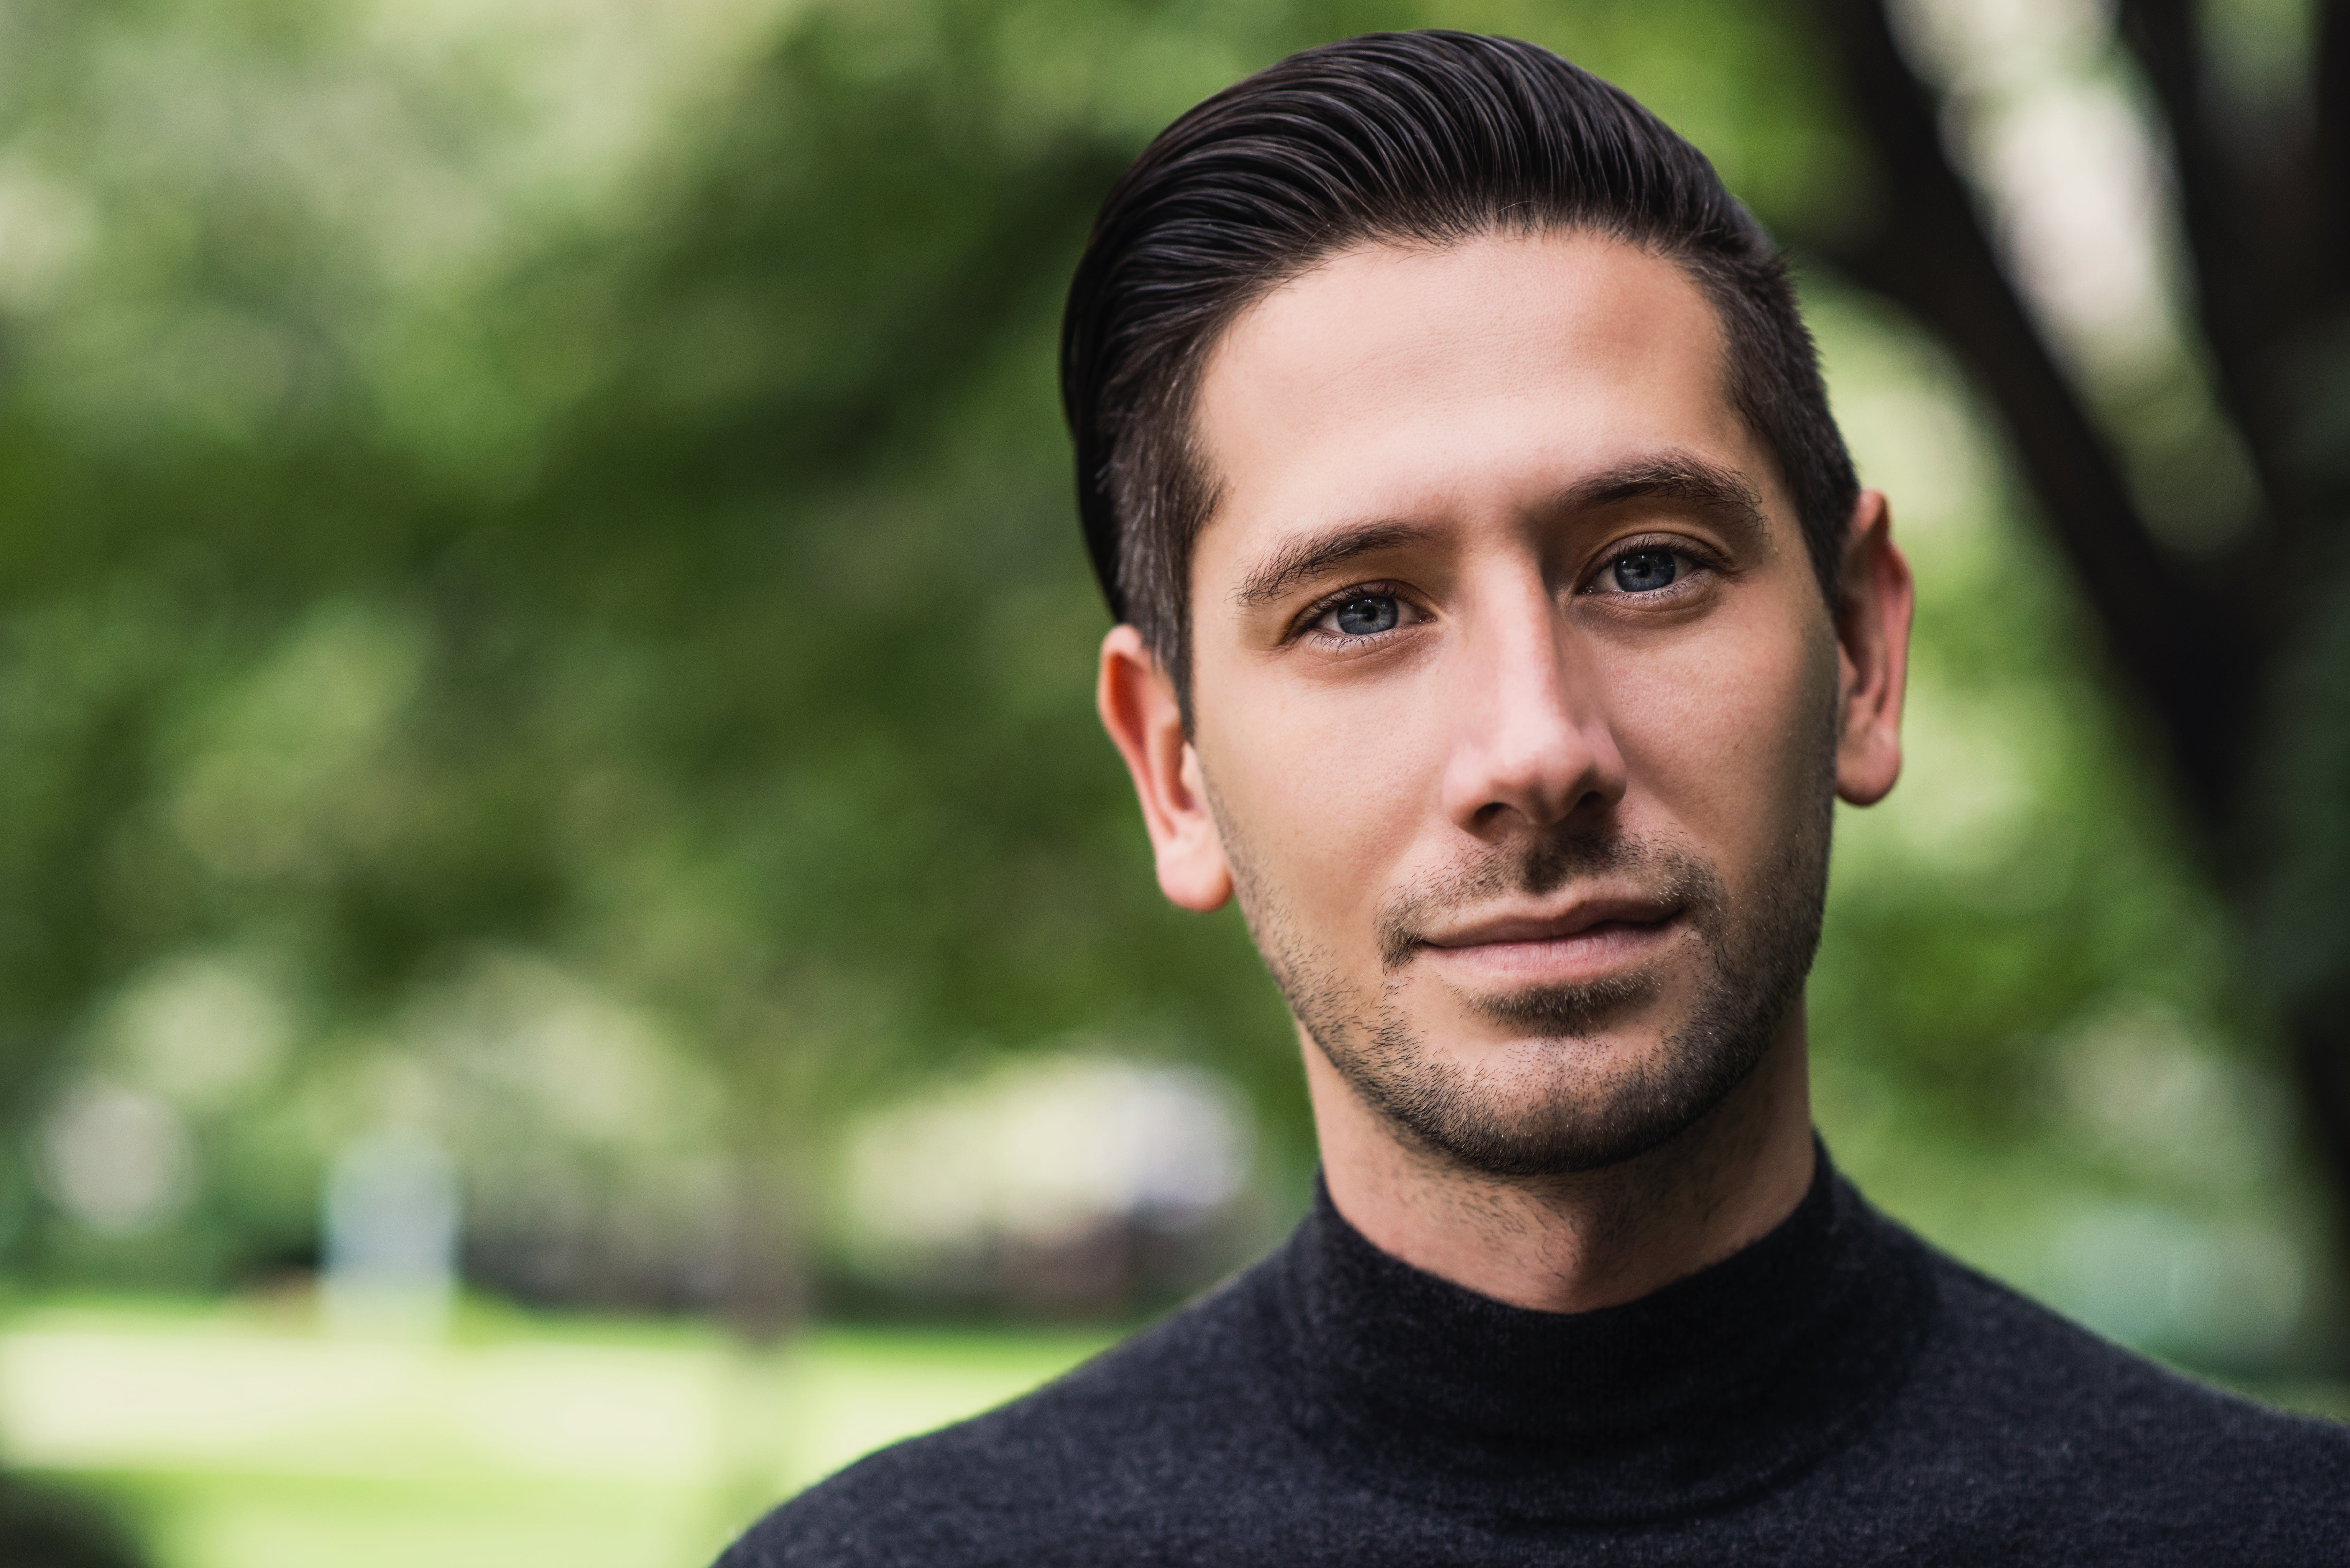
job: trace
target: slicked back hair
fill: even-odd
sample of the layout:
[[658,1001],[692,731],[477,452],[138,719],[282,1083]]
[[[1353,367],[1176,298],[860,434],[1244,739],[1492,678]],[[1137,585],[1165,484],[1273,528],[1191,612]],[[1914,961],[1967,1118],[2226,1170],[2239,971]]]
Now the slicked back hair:
[[1224,327],[1252,303],[1337,252],[1371,242],[1447,246],[1489,234],[1573,231],[1609,236],[1679,264],[1714,306],[1726,340],[1725,389],[1734,410],[1777,463],[1828,604],[1836,604],[1842,534],[1858,491],[1852,464],[1829,410],[1814,349],[1775,244],[1696,150],[1627,94],[1546,50],[1515,40],[1443,31],[1367,35],[1299,53],[1197,105],[1155,140],[1111,189],[1073,281],[1062,332],[1062,396],[1075,441],[1081,520],[1093,566],[1115,618],[1137,625],[1191,713],[1189,569],[1193,546],[1217,500],[1193,432],[1193,402],[1207,357]]

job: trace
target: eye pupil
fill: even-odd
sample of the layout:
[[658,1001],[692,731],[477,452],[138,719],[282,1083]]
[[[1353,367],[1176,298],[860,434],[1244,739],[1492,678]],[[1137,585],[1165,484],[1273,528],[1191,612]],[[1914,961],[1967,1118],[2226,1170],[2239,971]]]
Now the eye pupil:
[[1672,552],[1664,550],[1636,551],[1619,559],[1614,565],[1613,573],[1617,587],[1627,592],[1651,592],[1670,586],[1679,576],[1678,559]]
[[1352,636],[1370,635],[1394,628],[1399,622],[1399,609],[1396,599],[1387,596],[1372,596],[1347,602],[1335,612],[1336,626],[1343,633]]

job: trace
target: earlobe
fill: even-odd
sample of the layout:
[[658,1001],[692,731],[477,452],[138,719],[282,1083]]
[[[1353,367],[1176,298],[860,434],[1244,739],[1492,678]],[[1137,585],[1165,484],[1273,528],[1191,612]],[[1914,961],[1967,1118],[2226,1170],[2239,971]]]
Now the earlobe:
[[1097,687],[1097,708],[1101,721],[1128,769],[1155,854],[1159,885],[1171,902],[1197,913],[1220,908],[1232,896],[1232,879],[1195,751],[1184,732],[1181,711],[1170,680],[1134,627],[1121,624],[1107,634],[1102,646]]
[[1900,729],[1915,591],[1908,566],[1891,539],[1889,506],[1881,492],[1865,491],[1858,500],[1847,532],[1835,628],[1838,648],[1838,743],[1836,767],[1838,795],[1855,805],[1873,805],[1892,789],[1901,767]]

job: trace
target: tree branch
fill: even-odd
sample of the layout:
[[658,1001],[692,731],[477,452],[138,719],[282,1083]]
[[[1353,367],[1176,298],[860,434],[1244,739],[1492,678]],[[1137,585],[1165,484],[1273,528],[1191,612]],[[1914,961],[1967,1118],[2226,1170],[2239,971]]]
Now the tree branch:
[[2325,0],[2316,22],[2312,76],[2313,134],[2308,158],[2308,189],[2314,210],[2313,253],[2317,262],[2322,309],[2331,312],[2350,304],[2350,0]]
[[[2281,464],[2281,410],[2275,407],[2272,356],[2311,290],[2302,262],[2312,251],[2301,228],[2309,219],[2302,161],[2278,145],[2231,146],[2215,125],[2197,5],[2191,0],[2121,0],[2119,28],[2154,93],[2169,133],[2175,192],[2196,285],[2197,313],[2217,372],[2219,400],[2250,447],[2269,504],[2262,530],[2278,527],[2275,502],[2289,490]],[[2274,137],[2277,128],[2262,126],[2256,132]]]
[[2206,847],[2214,856],[2244,770],[2266,645],[2261,630],[2216,595],[2194,584],[2159,549],[2140,518],[2116,461],[2004,275],[1967,186],[1943,150],[1932,97],[1899,53],[1878,0],[1815,0],[1853,107],[1882,163],[1880,206],[1873,227],[1831,248],[1830,254],[1859,280],[1906,305],[1935,330],[1972,371],[2004,418],[2022,470],[2101,625],[2112,660],[2154,721]]

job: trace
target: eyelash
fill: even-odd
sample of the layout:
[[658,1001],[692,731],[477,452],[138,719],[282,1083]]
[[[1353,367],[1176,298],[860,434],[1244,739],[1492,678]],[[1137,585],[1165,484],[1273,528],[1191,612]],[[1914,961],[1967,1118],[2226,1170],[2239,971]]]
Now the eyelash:
[[[1318,623],[1323,618],[1350,603],[1365,598],[1389,597],[1412,607],[1415,611],[1425,618],[1430,612],[1399,585],[1382,581],[1373,581],[1351,586],[1318,599],[1300,613],[1290,632],[1290,641],[1319,632]],[[1327,634],[1332,642],[1355,647],[1379,645],[1397,633],[1409,628],[1400,625],[1385,631],[1359,635]]]
[[1680,597],[1685,584],[1690,583],[1690,575],[1685,574],[1664,588],[1636,595],[1630,593],[1605,595],[1594,591],[1605,575],[1627,557],[1651,553],[1670,554],[1689,562],[1692,573],[1701,571],[1721,575],[1725,569],[1721,562],[1710,552],[1683,538],[1665,536],[1621,540],[1596,562],[1575,593],[1579,596],[1643,598],[1652,600]]

